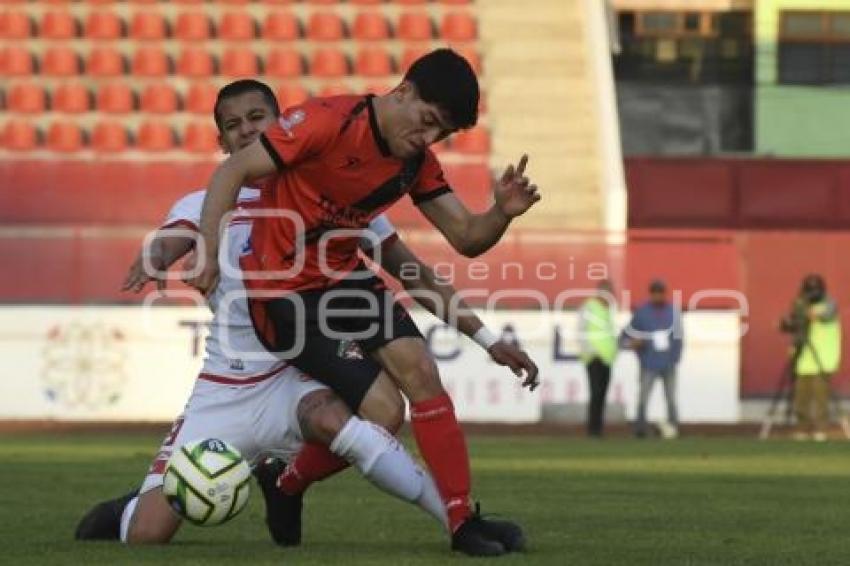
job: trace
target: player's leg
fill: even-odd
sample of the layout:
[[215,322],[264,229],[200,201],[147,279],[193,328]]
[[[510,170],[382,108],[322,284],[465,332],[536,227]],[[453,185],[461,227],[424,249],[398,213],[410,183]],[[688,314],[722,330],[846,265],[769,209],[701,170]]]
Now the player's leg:
[[122,515],[121,522],[121,541],[129,544],[164,544],[169,542],[177,532],[182,522],[170,507],[160,485],[143,493],[128,503]]
[[637,437],[641,438],[646,436],[647,432],[647,411],[648,401],[650,396],[655,375],[653,371],[645,368],[641,368],[639,376],[638,399],[635,427],[635,433]]

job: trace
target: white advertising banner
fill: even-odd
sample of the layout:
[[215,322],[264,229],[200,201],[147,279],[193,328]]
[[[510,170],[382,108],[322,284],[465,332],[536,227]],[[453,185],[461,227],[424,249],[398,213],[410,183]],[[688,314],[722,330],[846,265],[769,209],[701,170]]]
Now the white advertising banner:
[[[208,310],[188,307],[10,307],[0,307],[0,356],[6,361],[0,383],[0,419],[35,419],[137,421],[170,421],[181,411],[201,364]],[[500,422],[538,422],[544,403],[584,404],[589,396],[584,368],[577,359],[576,316],[574,312],[500,311],[481,314],[492,331],[517,339],[541,368],[542,386],[532,393],[520,388],[518,381],[508,369],[495,365],[477,345],[422,311],[413,314],[437,359],[445,385],[454,399],[460,420]],[[739,320],[735,313],[697,312],[684,315],[685,345],[679,372],[679,403],[682,422],[736,422],[739,416]],[[623,352],[616,358],[608,402],[624,405],[630,419],[634,415],[637,390],[637,361],[633,353]],[[660,383],[650,403],[650,418],[657,419],[664,417]]]

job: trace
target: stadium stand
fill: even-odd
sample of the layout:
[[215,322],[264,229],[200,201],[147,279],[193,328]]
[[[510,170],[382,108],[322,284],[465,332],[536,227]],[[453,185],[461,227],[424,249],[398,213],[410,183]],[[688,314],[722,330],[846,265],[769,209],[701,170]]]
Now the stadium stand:
[[52,93],[52,110],[56,112],[75,114],[88,112],[91,108],[91,95],[88,89],[82,84],[74,82],[59,84]]
[[38,84],[30,82],[14,84],[8,92],[7,100],[6,104],[9,111],[19,113],[42,113],[47,107],[47,96],[45,90]]
[[129,146],[129,139],[127,131],[123,124],[115,121],[108,120],[99,122],[93,128],[91,140],[94,151],[104,153],[116,153],[125,151]]

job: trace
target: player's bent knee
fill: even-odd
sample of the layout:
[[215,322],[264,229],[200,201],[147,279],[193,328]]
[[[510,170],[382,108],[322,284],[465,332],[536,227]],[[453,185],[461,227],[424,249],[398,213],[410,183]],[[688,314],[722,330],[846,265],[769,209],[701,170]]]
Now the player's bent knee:
[[160,488],[156,488],[141,495],[130,523],[127,535],[127,544],[164,544],[170,542],[180,526],[181,521],[170,508]]
[[359,413],[361,417],[381,426],[393,434],[399,430],[404,420],[405,408],[404,401],[396,385],[386,372],[382,372],[379,377],[369,390],[360,407]]
[[351,412],[342,400],[331,391],[322,389],[312,392],[304,397],[298,405],[298,418],[304,440],[328,445],[336,436],[351,416]]

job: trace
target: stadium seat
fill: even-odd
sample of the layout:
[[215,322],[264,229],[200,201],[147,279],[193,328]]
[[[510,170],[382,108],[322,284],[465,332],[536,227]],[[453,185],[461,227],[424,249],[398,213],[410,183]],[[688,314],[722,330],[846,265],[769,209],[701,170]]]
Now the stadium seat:
[[49,10],[44,13],[40,24],[39,35],[45,39],[56,40],[65,40],[75,38],[78,34],[77,22],[69,11]]
[[204,47],[187,47],[182,50],[177,61],[177,73],[182,76],[193,78],[203,78],[211,76],[215,74],[215,64],[212,56]]
[[211,23],[207,16],[202,12],[187,11],[179,14],[176,21],[174,32],[174,37],[180,40],[187,41],[203,41],[209,39],[212,35],[212,30]]
[[17,151],[27,151],[35,149],[38,144],[38,133],[34,125],[29,120],[11,120],[6,123],[2,137],[3,147],[10,150]]
[[429,52],[429,49],[424,47],[407,47],[403,53],[400,62],[400,72],[404,74],[416,60]]
[[355,70],[356,74],[366,77],[383,77],[393,74],[393,64],[392,59],[388,52],[381,47],[375,46],[363,48],[358,52],[355,63]]
[[186,94],[185,105],[186,111],[197,114],[208,115],[213,111],[215,103],[217,97],[218,89],[215,85],[207,83],[193,83]]
[[299,77],[303,74],[304,68],[304,63],[301,54],[294,48],[272,48],[267,57],[265,64],[265,74],[269,76],[287,78]]
[[258,61],[258,57],[252,49],[247,48],[232,48],[226,51],[222,57],[221,70],[221,74],[230,77],[253,77],[260,74]]
[[262,37],[267,40],[284,41],[292,41],[297,39],[301,36],[299,23],[297,18],[293,13],[278,11],[280,12],[270,12],[264,22],[262,29]]
[[227,12],[223,16],[218,25],[218,38],[230,41],[246,41],[254,39],[256,32],[256,27],[254,21],[248,13],[244,12]]
[[123,34],[123,25],[121,20],[118,15],[112,12],[104,11],[93,11],[87,17],[84,29],[84,36],[89,39],[102,40],[113,40],[121,38]]
[[91,142],[92,149],[98,152],[111,153],[124,151],[128,148],[129,142],[128,134],[123,124],[112,121],[103,121],[97,123],[92,131]]
[[41,67],[41,73],[48,76],[59,77],[65,77],[77,75],[80,70],[80,61],[76,52],[65,45],[53,45],[48,48],[43,56]]
[[138,48],[134,53],[131,68],[133,74],[143,77],[162,77],[168,75],[170,70],[170,63],[167,54],[159,47],[150,45]]
[[441,4],[452,5],[464,5],[468,4],[472,1],[470,0],[435,0]]
[[220,0],[224,4],[243,5],[248,3],[252,1],[250,0]]
[[317,11],[312,13],[309,19],[307,29],[307,38],[314,41],[337,41],[345,38],[345,27],[342,19],[336,13],[332,12]]
[[168,28],[167,23],[163,15],[157,11],[147,10],[135,12],[132,18],[130,26],[130,37],[135,40],[152,41],[159,41],[165,39],[168,34]]
[[289,83],[278,86],[275,92],[279,105],[282,109],[302,103],[310,97],[309,93],[302,85],[295,83]]
[[96,96],[96,108],[101,112],[115,114],[131,113],[134,109],[135,103],[135,98],[133,92],[127,84],[115,82],[102,85],[99,89]]
[[0,54],[0,74],[7,76],[28,76],[34,73],[34,59],[31,53],[22,47],[12,46],[7,46]]
[[87,74],[97,77],[111,77],[123,75],[126,67],[123,55],[118,51],[111,47],[101,45],[97,45],[90,52],[86,62],[86,70]]
[[452,148],[460,153],[481,155],[489,153],[490,149],[490,142],[488,133],[483,127],[477,127],[470,130],[459,132],[452,137]]
[[206,0],[174,0],[175,3],[180,4],[195,5],[199,4],[203,4]]
[[262,0],[265,4],[276,5],[283,5],[295,3],[295,2],[299,0]]
[[58,86],[52,93],[52,108],[54,111],[72,114],[89,112],[91,106],[91,96],[89,91],[83,84],[76,82],[67,82]]
[[19,113],[41,113],[47,108],[47,96],[43,88],[37,84],[28,82],[14,85],[7,92],[6,106],[9,111]]
[[407,41],[427,41],[432,39],[433,35],[433,27],[431,19],[427,12],[406,12],[402,13],[398,20],[396,28],[396,38]]
[[332,48],[321,48],[314,51],[310,65],[310,73],[315,76],[324,78],[339,77],[349,74],[349,68],[348,61],[345,55],[342,51]]
[[447,12],[442,19],[440,29],[440,34],[442,38],[448,41],[474,41],[477,36],[477,24],[475,19],[469,12]]
[[23,12],[14,11],[0,12],[0,39],[13,40],[27,39],[33,35],[33,29],[32,22],[27,14]]
[[194,153],[214,153],[220,149],[218,141],[218,132],[211,122],[194,122],[188,124],[185,130],[183,138],[183,147],[188,151]]
[[168,83],[155,83],[147,86],[142,92],[140,102],[140,109],[145,112],[164,114],[172,113],[178,111],[179,107],[179,98],[177,93]]
[[382,13],[374,11],[365,11],[357,14],[352,29],[352,37],[357,40],[362,41],[381,41],[389,38],[391,34],[389,25]]
[[366,5],[370,6],[382,4],[386,0],[348,0],[353,5],[362,5],[366,6]]
[[144,151],[154,152],[167,151],[174,149],[175,145],[174,133],[168,123],[157,121],[147,121],[142,123],[139,129],[136,144],[138,148]]
[[73,152],[81,150],[84,144],[84,138],[83,133],[79,126],[72,122],[58,121],[51,124],[47,131],[46,142],[47,148],[53,151],[60,152]]
[[395,4],[404,5],[418,5],[425,4],[430,0],[393,0],[391,1]]

